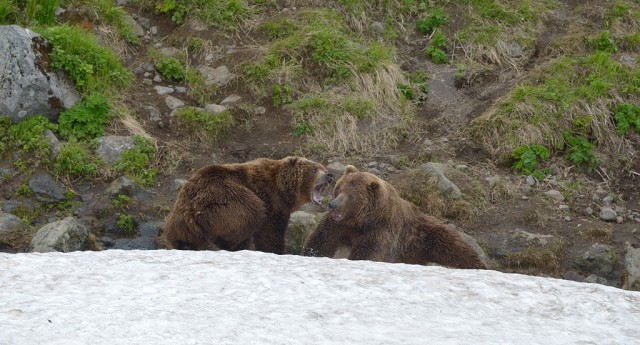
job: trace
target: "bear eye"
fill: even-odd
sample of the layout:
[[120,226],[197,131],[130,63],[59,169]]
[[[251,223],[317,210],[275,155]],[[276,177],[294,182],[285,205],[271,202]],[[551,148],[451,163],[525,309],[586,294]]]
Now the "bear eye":
[[314,167],[312,170],[312,173],[316,173],[317,171],[316,167],[315,169]]

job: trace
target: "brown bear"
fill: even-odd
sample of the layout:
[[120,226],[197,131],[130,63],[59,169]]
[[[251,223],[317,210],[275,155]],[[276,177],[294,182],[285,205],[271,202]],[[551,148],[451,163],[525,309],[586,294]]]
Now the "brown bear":
[[244,163],[216,165],[208,165],[198,170],[185,185],[180,192],[173,208],[169,214],[159,242],[169,249],[188,249],[199,250],[211,248],[213,244],[220,249],[232,251],[246,249],[252,249],[279,254],[284,252],[286,230],[290,214],[304,204],[310,202],[320,203],[324,188],[333,180],[333,176],[319,163],[300,157],[287,157],[279,160],[274,160],[262,158]]
[[328,203],[328,209],[314,231],[309,234],[302,249],[302,255],[313,256],[334,257],[339,248],[350,247],[348,259],[357,260],[366,260],[425,265],[434,263],[455,268],[486,269],[487,267],[478,254],[462,237],[457,231],[447,226],[433,217],[424,214],[413,204],[401,198],[396,190],[392,185],[370,173],[360,172],[354,167],[350,165],[345,168],[345,173],[337,182],[333,192],[334,199]]

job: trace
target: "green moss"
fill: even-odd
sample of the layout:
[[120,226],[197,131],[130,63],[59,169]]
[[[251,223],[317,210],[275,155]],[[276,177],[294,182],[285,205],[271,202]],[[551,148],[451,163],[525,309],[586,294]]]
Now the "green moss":
[[100,163],[99,159],[92,154],[84,143],[72,142],[65,144],[62,146],[53,166],[54,172],[59,175],[63,175],[75,177],[92,177],[97,174]]
[[124,151],[119,159],[115,164],[116,170],[131,178],[140,184],[149,186],[155,184],[155,177],[157,174],[157,170],[151,167],[153,158],[155,157],[156,149],[154,144],[150,139],[140,136],[135,136],[134,148]]

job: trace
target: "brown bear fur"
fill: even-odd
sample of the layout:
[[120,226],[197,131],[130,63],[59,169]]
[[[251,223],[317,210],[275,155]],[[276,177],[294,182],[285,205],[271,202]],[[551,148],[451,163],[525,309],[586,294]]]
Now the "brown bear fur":
[[223,250],[255,249],[267,252],[282,254],[284,250],[284,238],[290,214],[302,205],[311,201],[320,202],[322,190],[332,181],[332,176],[322,164],[300,157],[287,157],[279,160],[257,159],[246,163],[215,165],[208,165],[197,171],[181,190],[173,208],[167,218],[163,232],[158,242],[163,243],[168,249],[188,249],[199,250],[211,248],[213,244]]
[[301,253],[306,256],[334,257],[338,248],[350,247],[349,260],[367,260],[424,265],[433,263],[456,268],[483,269],[487,268],[480,257],[457,231],[447,226],[433,217],[423,214],[416,206],[401,198],[392,185],[372,174],[365,172],[359,172],[354,166],[347,166],[345,173],[337,182],[333,192],[334,199],[328,204],[328,209],[315,230],[308,235]]

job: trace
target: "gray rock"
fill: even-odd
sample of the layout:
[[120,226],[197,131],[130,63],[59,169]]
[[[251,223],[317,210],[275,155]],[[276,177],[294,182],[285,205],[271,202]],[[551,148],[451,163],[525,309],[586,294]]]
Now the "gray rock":
[[262,115],[266,113],[266,108],[262,106],[259,106],[254,109],[254,113],[257,115]]
[[150,33],[153,35],[157,35],[158,33],[158,27],[154,25],[150,27]]
[[185,94],[187,92],[187,88],[183,86],[176,86],[175,88],[175,92],[179,94]]
[[346,167],[345,165],[339,162],[333,162],[327,165],[327,169],[333,173],[337,173],[342,174],[344,171]]
[[175,191],[177,191],[181,190],[188,181],[187,179],[176,179],[172,181],[171,185],[171,189]]
[[122,176],[117,179],[110,184],[105,191],[106,195],[110,198],[116,197],[119,195],[123,195],[132,196],[143,190],[140,185],[134,181],[126,177]]
[[212,54],[207,54],[204,59],[206,63],[207,62],[211,62],[214,58],[214,55]]
[[502,177],[495,175],[497,176],[490,176],[485,178],[485,180],[489,185],[490,188],[494,188],[502,179]]
[[550,190],[546,192],[545,191],[544,195],[558,202],[562,202],[566,199],[565,198],[561,192],[557,190]]
[[584,277],[576,272],[574,271],[566,271],[562,276],[563,279],[568,280],[579,282],[580,282],[584,281]]
[[588,207],[583,210],[583,212],[587,215],[592,215],[594,214],[594,210],[590,207]]
[[161,83],[163,81],[162,77],[158,74],[156,74],[153,79],[153,81],[157,83]]
[[57,202],[66,200],[66,188],[62,184],[55,180],[53,176],[46,172],[41,172],[29,179],[28,186],[35,195],[38,201],[47,202]]
[[145,17],[139,17],[135,20],[145,29],[149,29],[151,25],[151,20]]
[[607,197],[603,198],[603,202],[608,205],[612,203],[613,201],[613,197],[609,196],[605,196]]
[[230,104],[237,102],[241,99],[241,96],[234,94],[232,94],[224,99],[221,103],[221,105],[225,105]]
[[127,5],[132,1],[130,0],[116,0],[116,5],[119,6],[123,6]]
[[135,140],[133,136],[105,136],[97,139],[98,147],[97,145],[96,153],[101,159],[110,164],[116,163],[122,154],[125,150],[129,150],[133,148],[135,144]]
[[123,17],[125,21],[128,25],[130,25],[134,32],[137,36],[142,37],[146,34],[144,29],[132,16],[125,12],[124,16]]
[[591,274],[583,280],[583,282],[590,283],[595,283],[603,285],[608,285],[608,281],[606,279],[595,274]]
[[181,52],[180,50],[174,47],[166,47],[159,49],[159,51],[163,56],[168,57],[173,57],[177,55]]
[[509,42],[508,45],[509,53],[511,57],[516,58],[522,57],[524,54],[523,50],[520,44],[516,42]]
[[26,239],[30,236],[28,224],[24,222],[19,218],[12,214],[0,212],[0,250],[5,250],[9,249],[14,250],[20,249]]
[[305,240],[308,234],[315,228],[318,223],[318,216],[302,211],[296,211],[291,214],[286,233],[285,244],[285,254],[300,254]]
[[375,175],[380,175],[381,171],[379,169],[375,168],[368,168],[367,171],[368,172]]
[[378,33],[384,33],[385,28],[383,23],[378,21],[375,21],[371,23],[370,28],[373,32]]
[[165,222],[160,220],[154,220],[143,223],[139,226],[138,233],[140,236],[153,237],[158,236],[158,234],[165,224]]
[[0,116],[8,117],[14,122],[20,122],[26,117],[38,114],[44,116],[53,121],[57,120],[60,111],[71,108],[81,97],[63,71],[54,71],[51,66],[50,59],[51,46],[43,37],[27,29],[14,25],[0,26],[0,77]]
[[488,256],[487,255],[477,242],[476,239],[462,231],[458,230],[457,229],[458,232],[463,238],[474,250],[478,255],[483,263],[488,267],[491,267],[491,263]]
[[640,291],[640,248],[629,247],[625,256],[624,262],[624,266],[625,272],[622,288],[629,290]]
[[536,179],[533,176],[529,175],[526,178],[526,182],[528,186],[534,187],[537,183]]
[[153,85],[153,81],[152,80],[147,78],[143,78],[142,83],[145,85]]
[[606,206],[602,207],[599,214],[599,218],[602,220],[607,221],[616,221],[618,216],[615,210],[610,207]]
[[422,165],[417,169],[423,172],[429,176],[435,179],[437,186],[442,194],[450,197],[453,199],[462,199],[462,194],[458,186],[456,185],[445,176],[446,166],[442,164],[430,162]]
[[156,108],[152,106],[147,106],[146,108],[149,114],[149,121],[151,121],[155,123],[159,122],[163,119],[162,118],[160,111]]
[[460,165],[456,165],[456,169],[462,171],[462,172],[466,172],[470,169],[469,168],[468,166],[463,164],[458,164]]
[[185,104],[185,102],[179,99],[169,95],[165,97],[165,103],[170,109],[174,110],[178,108],[183,107]]
[[624,218],[622,216],[618,216],[617,218],[616,216],[616,222],[620,224],[624,222]]
[[2,210],[9,213],[13,213],[18,209],[22,209],[26,210],[33,211],[37,208],[36,207],[35,203],[31,200],[27,200],[23,201],[19,200],[7,200],[3,202],[2,203]]
[[559,210],[563,211],[567,211],[571,208],[567,205],[562,204],[560,205],[559,206]]
[[205,111],[215,114],[218,114],[225,111],[227,109],[225,106],[216,104],[206,104],[204,108]]
[[176,90],[172,89],[174,88],[157,85],[153,87],[159,95],[163,95],[172,93]]
[[141,236],[143,237],[138,237],[131,239],[126,238],[122,238],[114,240],[111,249],[132,250],[152,250],[156,249],[155,244],[155,239],[152,237]]
[[214,68],[204,65],[198,67],[198,69],[205,79],[205,83],[207,86],[216,85],[221,86],[226,85],[230,81],[234,79],[236,75],[230,72],[226,66],[221,66]]
[[44,136],[48,138],[49,142],[50,152],[50,159],[53,163],[57,157],[60,151],[60,142],[56,136],[51,130],[48,129],[43,132]]
[[191,30],[198,31],[203,31],[207,29],[207,25],[202,21],[197,19],[193,19],[189,21],[188,25]]
[[575,267],[583,271],[595,274],[599,276],[610,277],[613,271],[615,263],[617,259],[615,249],[608,245],[598,244],[594,244],[579,258],[574,263]]
[[142,66],[143,70],[148,71],[146,72],[151,72],[155,71],[155,69],[154,65],[150,62],[145,62]]
[[64,252],[78,251],[91,249],[92,245],[89,231],[87,227],[76,219],[72,217],[67,217],[65,219],[45,225],[36,232],[31,242],[30,252],[51,252],[55,251]]

